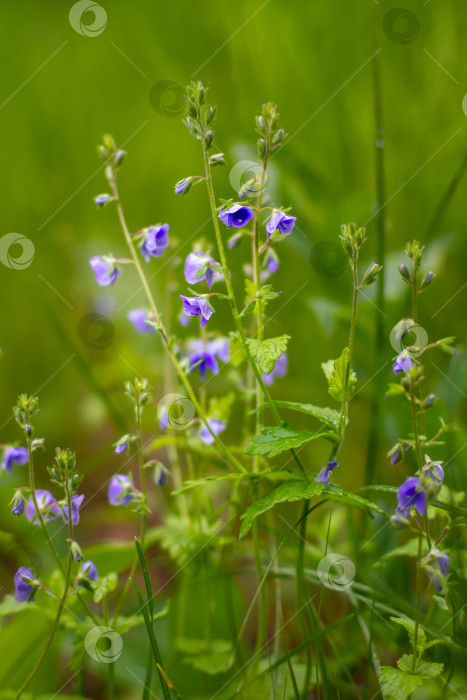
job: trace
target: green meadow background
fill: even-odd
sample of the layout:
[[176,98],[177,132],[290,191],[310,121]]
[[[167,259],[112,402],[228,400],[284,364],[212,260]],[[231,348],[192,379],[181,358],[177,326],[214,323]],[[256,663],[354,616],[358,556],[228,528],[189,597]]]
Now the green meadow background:
[[[95,254],[127,255],[114,208],[97,211],[92,198],[108,188],[95,148],[104,133],[111,133],[128,154],[120,176],[121,196],[132,231],[159,222],[169,222],[172,245],[165,258],[148,264],[158,300],[172,308],[171,329],[178,330],[179,294],[186,290],[181,264],[194,241],[204,236],[214,241],[206,194],[202,186],[181,199],[173,194],[176,180],[202,171],[200,147],[176,116],[155,110],[154,86],[168,80],[181,87],[194,78],[210,86],[209,100],[218,106],[214,149],[226,153],[227,165],[214,171],[217,196],[235,197],[229,175],[236,162],[256,159],[254,117],[266,100],[277,103],[289,139],[271,163],[270,192],[275,203],[293,207],[297,229],[278,249],[282,265],[272,281],[282,297],[269,308],[268,335],[290,334],[289,375],[273,385],[276,398],[323,404],[328,400],[320,363],[339,355],[347,340],[351,286],[349,269],[333,277],[316,270],[316,243],[337,241],[342,222],[368,223],[361,269],[378,259],[374,67],[379,66],[384,139],[386,273],[386,305],[376,309],[376,288],[367,289],[359,307],[355,367],[362,388],[350,406],[351,424],[335,478],[345,488],[359,489],[369,468],[376,482],[398,484],[407,473],[408,464],[391,467],[385,453],[398,436],[409,430],[409,416],[398,399],[383,399],[379,423],[380,447],[368,457],[367,448],[375,382],[379,392],[392,380],[390,330],[401,317],[410,316],[409,292],[397,273],[406,240],[417,238],[427,244],[426,267],[438,275],[420,302],[420,322],[431,340],[455,334],[460,355],[429,354],[425,359],[429,386],[445,402],[444,419],[458,421],[461,430],[433,457],[448,460],[446,483],[465,487],[467,365],[463,350],[465,343],[466,270],[467,120],[465,28],[467,9],[463,0],[431,0],[294,2],[238,0],[234,3],[174,0],[167,2],[103,0],[108,25],[98,37],[81,36],[69,25],[69,2],[3,0],[0,33],[0,124],[1,236],[14,231],[33,240],[36,257],[26,270],[14,270],[0,264],[0,444],[21,439],[10,410],[21,391],[40,396],[37,435],[46,437],[47,455],[38,457],[38,484],[47,487],[46,470],[56,445],[75,449],[85,481],[79,540],[84,546],[121,536],[131,540],[136,526],[132,514],[107,507],[104,482],[121,466],[110,445],[132,422],[131,409],[122,392],[123,382],[139,374],[149,377],[156,399],[163,395],[164,357],[159,339],[136,335],[125,314],[145,302],[134,273],[128,267],[113,288],[98,288],[87,260]],[[41,535],[10,515],[9,505],[14,487],[23,483],[21,466],[11,476],[1,475],[0,503],[1,593],[11,592],[16,547],[38,548],[45,561]],[[12,647],[12,635],[31,629],[27,614],[0,630],[1,684],[16,685],[29,661]],[[81,318],[93,312],[105,314],[113,325],[113,341],[102,350],[87,347],[77,330]],[[403,22],[387,37],[382,18],[401,5],[417,18],[408,44],[396,39],[408,31]],[[250,252],[241,246],[228,254],[239,298],[242,293],[242,266]],[[327,448],[313,445],[304,453],[310,469],[321,469]],[[210,327],[232,330],[227,310],[218,303]],[[382,317],[385,345],[375,354],[375,323]],[[39,687],[49,690],[52,655],[39,675]],[[166,495],[153,503],[155,521],[164,518]],[[238,444],[239,425],[235,419],[224,436]],[[146,430],[158,433],[155,412],[148,412]],[[214,393],[226,390],[223,376],[209,383]],[[142,633],[130,653],[137,659]],[[170,94],[162,102],[170,110]]]

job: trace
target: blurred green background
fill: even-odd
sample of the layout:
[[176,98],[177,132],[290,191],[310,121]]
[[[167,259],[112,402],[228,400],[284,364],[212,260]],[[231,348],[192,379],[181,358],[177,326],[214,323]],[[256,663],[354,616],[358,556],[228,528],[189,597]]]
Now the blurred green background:
[[[132,231],[161,221],[170,223],[172,265],[150,262],[157,297],[173,306],[172,328],[177,329],[178,291],[167,285],[168,269],[185,291],[181,266],[193,240],[203,236],[213,240],[206,194],[201,186],[182,199],[173,194],[176,180],[202,171],[200,147],[181,123],[181,115],[169,115],[171,95],[163,95],[159,112],[154,107],[154,86],[165,80],[180,86],[198,78],[210,87],[210,101],[218,106],[214,149],[225,152],[228,165],[215,171],[216,196],[236,197],[228,176],[236,162],[255,158],[254,116],[266,100],[277,103],[289,139],[271,167],[270,192],[275,204],[292,205],[298,227],[278,250],[282,264],[272,283],[284,294],[271,311],[267,334],[290,333],[289,377],[274,384],[276,397],[322,404],[328,400],[320,363],[339,355],[347,340],[351,285],[349,269],[336,276],[320,274],[309,258],[318,241],[336,242],[342,222],[369,223],[362,267],[377,259],[373,62],[379,60],[384,128],[386,256],[385,365],[374,366],[375,289],[369,289],[360,304],[355,365],[362,389],[350,406],[353,424],[341,456],[337,483],[356,489],[364,482],[372,377],[377,368],[382,385],[391,380],[389,331],[401,317],[410,315],[408,289],[399,279],[396,266],[404,261],[404,242],[417,237],[427,244],[427,268],[439,275],[421,300],[420,322],[432,339],[456,334],[460,356],[430,355],[427,365],[430,386],[446,403],[445,418],[460,414],[461,432],[436,457],[447,459],[459,451],[447,470],[449,483],[463,485],[467,367],[462,351],[465,337],[466,270],[465,201],[466,115],[463,110],[467,56],[463,49],[467,9],[461,0],[448,3],[402,0],[409,15],[388,27],[387,13],[402,2],[295,2],[239,0],[235,3],[181,2],[103,2],[108,24],[97,37],[82,36],[69,25],[70,3],[3,1],[0,34],[0,58],[3,66],[0,91],[2,221],[0,236],[15,231],[33,240],[36,257],[26,270],[14,270],[0,264],[1,323],[0,330],[0,443],[21,438],[10,413],[19,392],[39,394],[38,435],[46,437],[47,453],[40,463],[50,462],[55,444],[77,450],[88,494],[97,490],[119,465],[109,446],[131,421],[130,408],[122,394],[122,382],[138,373],[149,377],[157,397],[163,394],[164,361],[159,340],[136,335],[125,314],[145,301],[130,268],[113,288],[98,288],[87,260],[95,254],[127,255],[114,208],[97,211],[92,197],[108,188],[95,148],[104,133],[111,133],[129,154],[120,176],[121,196]],[[383,444],[374,458],[379,482],[398,484],[408,467],[390,468],[384,452],[409,424],[398,400],[384,400]],[[82,541],[114,536],[126,516],[104,507],[104,490],[83,510]],[[102,350],[86,347],[76,330],[81,318],[92,312],[104,313],[115,327],[113,341]],[[7,505],[21,478],[20,468],[2,480],[0,531],[19,527],[19,537],[35,546],[29,530],[12,521]],[[229,254],[241,296],[241,267],[250,253],[241,246]],[[311,470],[320,468],[327,446],[307,450]],[[227,333],[232,327],[227,312],[218,307],[214,326]],[[10,572],[1,570],[1,585],[11,588]],[[212,381],[213,391],[224,391],[223,379]],[[236,441],[236,425],[230,425],[227,438]],[[147,431],[157,431],[156,421],[150,415]],[[45,469],[37,476],[41,486],[46,486]]]

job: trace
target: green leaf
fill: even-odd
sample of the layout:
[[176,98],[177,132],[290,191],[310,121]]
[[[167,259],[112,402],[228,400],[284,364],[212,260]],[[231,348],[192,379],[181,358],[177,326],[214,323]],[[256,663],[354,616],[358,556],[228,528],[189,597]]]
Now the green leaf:
[[93,596],[93,600],[97,603],[116,589],[118,582],[118,578],[116,572],[112,572],[107,575],[108,576],[100,577],[95,584]]
[[232,643],[230,640],[216,639],[209,640],[201,639],[181,638],[177,640],[177,648],[188,656],[184,658],[184,662],[194,668],[210,675],[225,673],[230,668],[232,657]]
[[[321,407],[306,403],[302,403],[287,401],[273,401],[274,405],[279,408],[287,408],[293,410],[315,417],[327,427],[334,429],[338,428],[340,416],[339,412],[333,409],[326,407]],[[266,403],[261,406],[260,409],[266,408],[270,405]]]
[[269,454],[270,457],[274,457],[282,452],[299,446],[313,439],[320,437],[324,437],[326,434],[319,431],[298,430],[285,426],[281,427],[266,427],[261,430],[260,434],[256,435],[252,442],[248,446],[244,452],[248,455],[256,455]]
[[287,343],[291,336],[285,335],[260,341],[255,339],[247,339],[248,346],[251,353],[263,373],[270,374],[274,368],[275,363],[287,348]]
[[392,667],[382,666],[380,669],[379,681],[383,686],[384,695],[387,700],[407,700],[416,688],[423,684],[423,680],[420,676],[411,674]]
[[274,292],[272,285],[265,285],[259,289],[256,295],[257,299],[262,299],[260,300],[268,301],[273,299],[280,295],[280,292]]
[[[413,654],[404,654],[397,661],[398,668],[402,671],[418,676],[424,680],[428,680],[436,677],[442,673],[444,666],[442,663],[432,662],[427,662],[419,661],[414,672],[412,672],[413,664]],[[436,644],[441,640],[434,640]]]
[[[395,623],[400,625],[406,629],[408,633],[410,642],[414,649],[415,635],[415,621],[405,617],[391,617],[390,619]],[[424,650],[426,643],[426,634],[419,624],[418,630],[417,643],[418,648]]]
[[405,393],[403,388],[401,384],[395,383],[390,383],[389,382],[387,392],[386,390],[385,396],[389,397],[390,396],[397,396]]
[[288,481],[278,486],[272,491],[255,502],[248,508],[242,516],[243,521],[240,531],[240,538],[244,538],[249,531],[255,519],[260,515],[274,507],[278,503],[295,501],[321,494],[324,489],[324,484],[315,481],[311,482],[301,481]]
[[321,365],[328,381],[328,390],[330,395],[338,401],[342,402],[350,397],[354,392],[357,379],[355,374],[351,369],[348,382],[347,391],[345,389],[349,349],[345,347],[340,357],[334,361],[331,360]]
[[300,480],[283,483],[248,507],[241,517],[244,521],[240,531],[240,538],[244,537],[248,532],[254,520],[260,515],[273,507],[278,503],[295,501],[319,495],[334,502],[375,511],[385,515],[385,512],[377,505],[358,495],[335,486],[326,487],[321,482]]

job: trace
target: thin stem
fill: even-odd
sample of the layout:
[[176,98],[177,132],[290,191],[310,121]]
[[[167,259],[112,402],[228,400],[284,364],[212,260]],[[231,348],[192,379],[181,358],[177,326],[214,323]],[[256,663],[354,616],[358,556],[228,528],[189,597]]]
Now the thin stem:
[[[109,700],[115,700],[114,674],[114,670],[113,663],[107,664],[108,680],[108,694]],[[109,620],[108,596],[104,596],[102,603],[103,609],[104,624],[108,627]]]
[[[137,441],[137,451],[140,475],[141,489],[143,495],[141,525],[139,541],[140,540],[142,550],[144,551],[145,540],[147,525],[147,497],[146,478],[144,464],[142,429],[142,423],[141,418],[142,408],[140,402],[140,395],[138,391],[136,398],[136,403]],[[112,626],[115,626],[118,616],[130,587],[138,564],[139,558],[138,553],[136,553],[125,585],[119,598],[113,618]]]
[[[64,591],[60,601],[56,616],[48,637],[40,655],[33,669],[18,691],[15,700],[19,700],[23,692],[37,672],[52,642],[60,621],[61,616],[70,585],[71,574],[73,562],[73,556],[70,550],[68,558],[68,564],[66,574]],[[66,490],[68,509],[69,538],[72,540],[73,529],[72,520],[71,496],[69,490],[69,486],[67,482]]]
[[115,171],[113,170],[113,176],[110,183],[111,185],[120,223],[130,252],[156,322],[160,334],[174,366],[198,414],[213,438],[215,443],[223,455],[231,465],[240,471],[246,473],[246,469],[235,457],[219,437],[215,435],[210,426],[205,413],[196,396],[189,380],[181,366],[171,345],[169,337],[162,321],[144,273],[128,228],[119,196]]
[[[265,385],[260,372],[251,353],[246,336],[238,310],[228,267],[225,250],[219,226],[217,211],[213,187],[210,163],[203,135],[202,142],[204,163],[208,193],[214,229],[221,263],[226,285],[228,298],[234,322],[240,339],[248,360],[253,370],[256,379],[278,425],[283,424],[280,415]],[[292,448],[290,451],[294,459],[306,477],[308,477],[302,464],[295,452]]]
[[422,542],[422,534],[420,531],[419,537],[417,563],[416,586],[416,611],[414,635],[413,656],[412,673],[414,673],[418,664],[417,652],[419,624],[421,601],[421,564]]

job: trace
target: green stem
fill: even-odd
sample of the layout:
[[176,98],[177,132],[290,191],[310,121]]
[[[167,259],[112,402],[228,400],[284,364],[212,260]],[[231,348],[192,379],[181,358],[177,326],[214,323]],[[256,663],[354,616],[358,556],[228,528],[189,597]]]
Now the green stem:
[[421,601],[421,564],[422,542],[422,534],[420,531],[419,535],[419,539],[417,561],[416,586],[416,611],[414,635],[413,656],[412,673],[414,673],[418,665],[418,652],[417,648],[418,644],[418,636]]
[[[113,663],[107,664],[108,682],[108,694],[109,700],[115,700],[114,674],[114,668]],[[102,601],[103,609],[104,624],[107,626],[109,625],[109,615],[108,600],[108,596],[105,596]]]
[[[265,385],[259,370],[250,351],[247,339],[238,310],[228,267],[225,250],[219,226],[210,165],[206,147],[204,143],[204,133],[201,139],[203,146],[203,155],[208,193],[213,223],[222,269],[224,275],[228,298],[235,326],[249,362],[251,366],[258,384],[267,402],[278,425],[283,424],[280,415]],[[290,450],[294,459],[306,477],[308,478],[304,468],[301,462],[293,449]]]
[[218,436],[212,431],[205,413],[196,396],[189,380],[185,372],[182,368],[173,349],[167,332],[162,321],[147,281],[130,234],[126,221],[119,196],[115,170],[112,176],[111,185],[121,227],[131,255],[146,295],[164,344],[169,354],[173,364],[198,414],[215,441],[214,442],[228,462],[237,469],[242,472],[247,473],[245,467],[236,459],[232,453]]
[[[146,478],[144,466],[143,441],[142,430],[140,396],[138,394],[136,398],[136,416],[138,439],[137,437],[138,451],[138,459],[140,475],[141,489],[143,496],[141,525],[140,536],[141,549],[144,551],[145,540],[147,525],[147,497]],[[125,598],[128,592],[136,570],[139,560],[138,553],[136,553],[127,580],[117,604],[115,612],[113,617],[112,626],[115,626]]]
[[[66,572],[64,591],[60,601],[56,616],[53,624],[47,639],[40,655],[34,667],[27,678],[22,685],[15,696],[15,700],[19,700],[23,692],[37,672],[52,643],[54,637],[57,630],[67,595],[69,590],[73,560],[71,550],[68,557],[68,564]],[[71,498],[67,483],[66,492],[68,505],[69,537],[71,542],[73,532]]]

